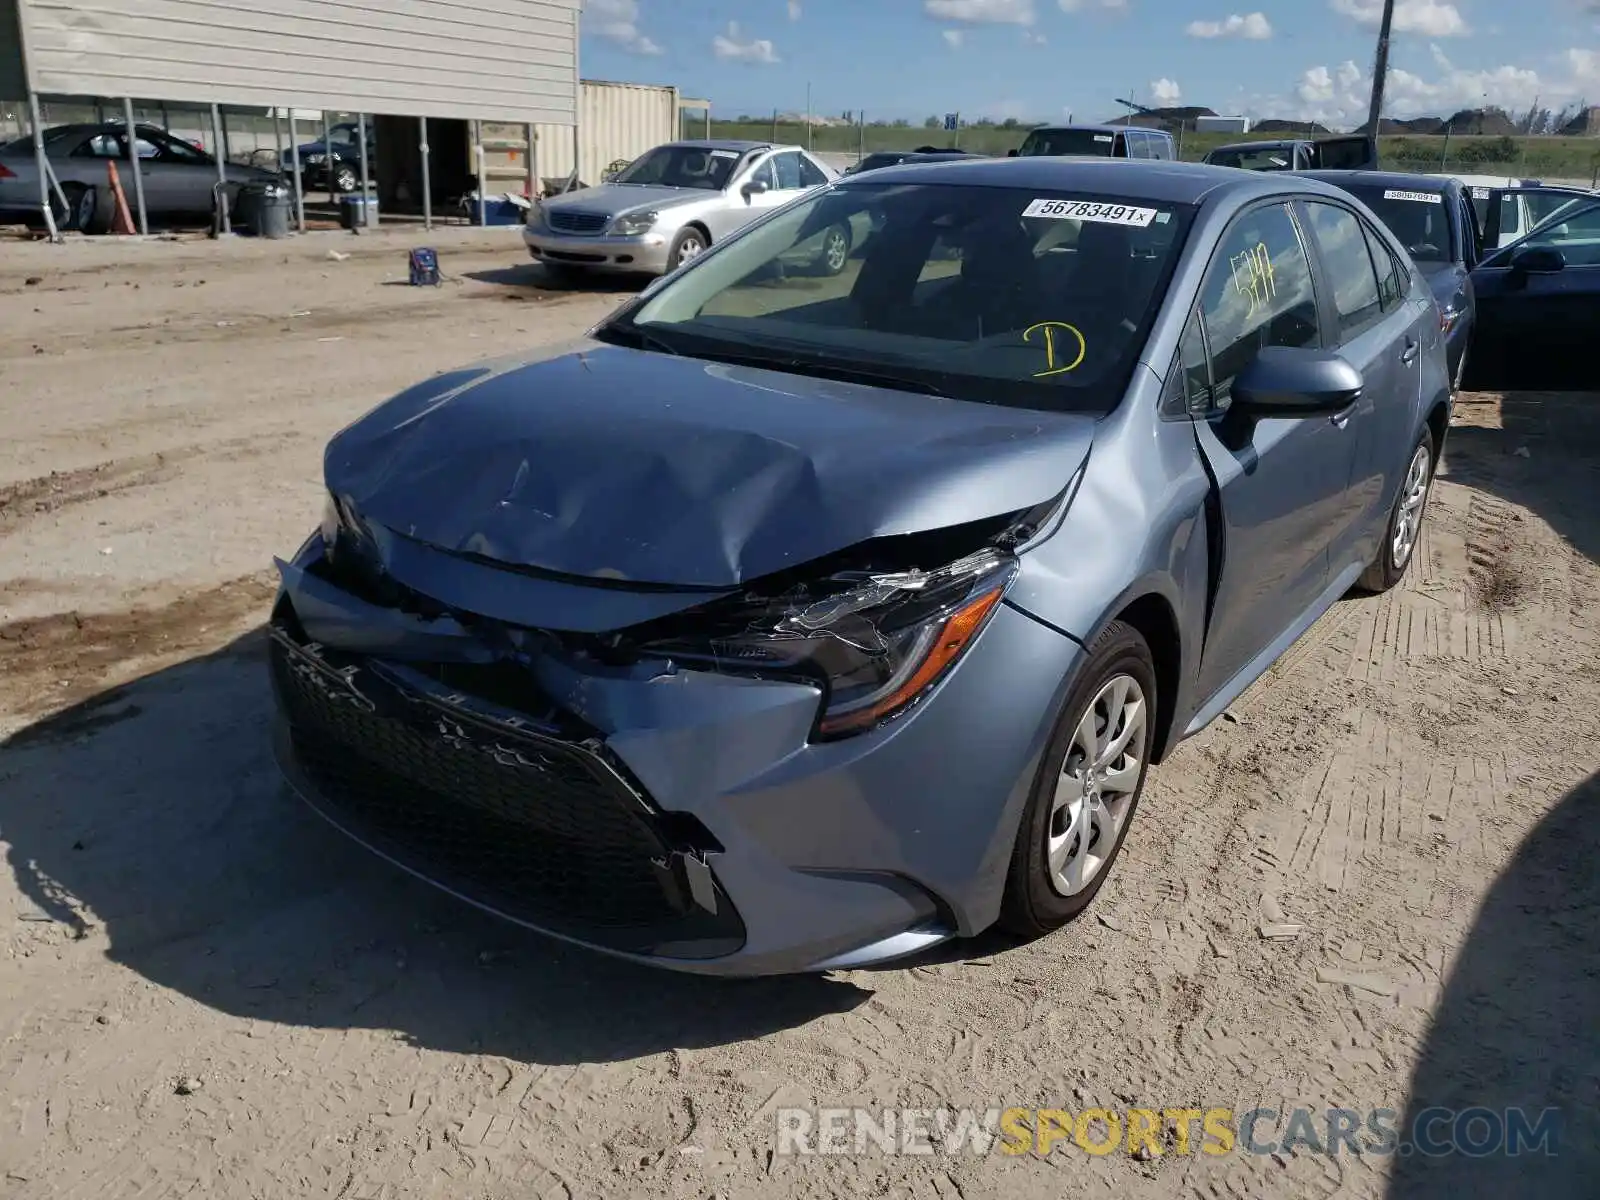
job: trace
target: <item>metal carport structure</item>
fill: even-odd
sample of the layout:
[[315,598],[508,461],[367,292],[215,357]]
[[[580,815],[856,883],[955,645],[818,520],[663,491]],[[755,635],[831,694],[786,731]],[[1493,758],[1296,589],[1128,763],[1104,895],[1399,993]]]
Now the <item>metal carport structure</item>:
[[[217,125],[217,105],[304,108],[356,112],[362,137],[363,195],[367,186],[365,114],[419,118],[425,165],[428,117],[519,123],[539,125],[578,128],[578,42],[581,0],[497,0],[492,7],[472,0],[94,0],[0,0],[0,95],[25,95],[28,100],[46,224],[55,235],[38,99],[42,94],[122,98],[128,127],[133,127],[133,97],[210,106]],[[128,163],[138,195],[142,196],[140,165],[130,137]]]

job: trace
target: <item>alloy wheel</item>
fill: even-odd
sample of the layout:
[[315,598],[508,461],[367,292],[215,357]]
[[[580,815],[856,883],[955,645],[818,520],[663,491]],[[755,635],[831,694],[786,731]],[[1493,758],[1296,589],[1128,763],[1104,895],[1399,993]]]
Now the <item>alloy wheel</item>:
[[824,245],[824,262],[827,270],[834,275],[841,272],[846,264],[850,251],[849,240],[840,230],[831,230],[826,237]]
[[680,242],[677,255],[676,265],[681,265],[699,256],[706,247],[698,236],[689,235]]
[[1431,453],[1427,445],[1421,445],[1417,449],[1408,469],[1396,518],[1391,548],[1391,562],[1397,570],[1405,566],[1414,551],[1419,536],[1431,479]]
[[1045,827],[1045,849],[1051,886],[1058,894],[1069,897],[1084,891],[1094,882],[1114,851],[1137,794],[1148,746],[1148,705],[1142,686],[1131,675],[1118,674],[1106,681],[1077,722],[1055,791],[1051,812]]

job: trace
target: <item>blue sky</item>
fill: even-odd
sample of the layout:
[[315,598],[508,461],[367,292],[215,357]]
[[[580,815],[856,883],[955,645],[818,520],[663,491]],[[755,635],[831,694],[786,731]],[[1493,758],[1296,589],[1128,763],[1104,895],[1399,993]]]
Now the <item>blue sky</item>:
[[[865,110],[869,118],[911,118],[958,110],[968,117],[1100,120],[1120,112],[1113,99],[1128,96],[1143,104],[1184,103],[1255,115],[1318,119],[1337,125],[1364,120],[1380,0],[851,0],[585,0],[581,68],[586,78],[678,85],[686,94],[711,98],[718,114],[805,110],[808,84],[817,113]],[[1386,116],[1446,113],[1488,102],[1523,111],[1534,101],[1555,109],[1581,98],[1600,105],[1600,0],[1398,0]]]

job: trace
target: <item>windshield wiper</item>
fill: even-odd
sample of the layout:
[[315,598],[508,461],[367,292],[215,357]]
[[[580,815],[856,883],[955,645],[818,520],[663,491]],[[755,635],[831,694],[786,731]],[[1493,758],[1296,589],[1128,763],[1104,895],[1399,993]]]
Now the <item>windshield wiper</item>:
[[696,356],[733,365],[741,365],[845,382],[888,388],[948,398],[948,393],[927,381],[910,374],[845,362],[797,357],[786,355],[773,357],[725,351],[719,348],[694,351]]
[[636,325],[606,325],[595,331],[594,337],[599,340],[639,349],[650,350],[674,356],[682,356],[683,352],[672,344],[656,335],[648,332]]

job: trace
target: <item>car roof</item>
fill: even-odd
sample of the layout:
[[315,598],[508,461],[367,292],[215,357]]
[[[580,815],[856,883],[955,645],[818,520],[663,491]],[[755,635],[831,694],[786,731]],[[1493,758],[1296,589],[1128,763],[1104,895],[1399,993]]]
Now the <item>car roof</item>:
[[669,146],[702,149],[723,149],[742,153],[755,150],[768,149],[792,149],[799,148],[769,142],[733,139],[716,139],[680,139],[663,144]]
[[1131,131],[1155,134],[1168,138],[1172,136],[1164,130],[1154,129],[1142,126],[1117,125],[1108,123],[1100,124],[1091,124],[1074,123],[1070,124],[1048,124],[1034,127],[1028,131],[1031,132],[1082,131],[1104,133],[1119,133]]
[[1328,169],[1304,172],[1305,176],[1338,186],[1362,185],[1419,191],[1436,192],[1442,194],[1460,187],[1460,182],[1454,177],[1444,177],[1427,174],[1369,170]]
[[1255,139],[1225,144],[1214,147],[1210,153],[1225,151],[1248,150],[1266,150],[1285,147],[1296,146],[1308,140],[1303,138],[1283,138],[1279,139]]
[[1333,195],[1333,188],[1309,181],[1301,174],[1248,172],[1233,168],[1172,161],[1089,157],[1042,157],[988,158],[984,157],[904,164],[882,168],[864,176],[851,177],[844,186],[876,186],[892,182],[986,186],[1057,191],[1098,192],[1162,203],[1197,204],[1209,197],[1236,193],[1241,199],[1288,192]]

